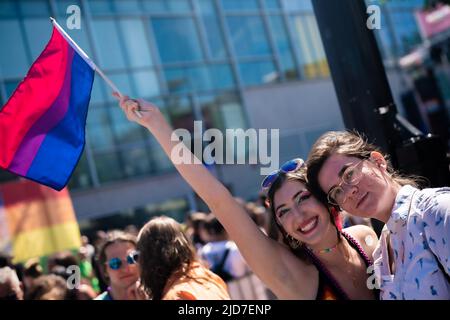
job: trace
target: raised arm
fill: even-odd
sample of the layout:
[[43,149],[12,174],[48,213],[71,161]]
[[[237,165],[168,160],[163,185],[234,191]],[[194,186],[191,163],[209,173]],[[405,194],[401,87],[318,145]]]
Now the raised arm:
[[[147,128],[155,137],[182,176],[205,202],[220,221],[230,236],[234,240],[245,259],[251,268],[274,292],[279,298],[292,299],[314,299],[317,289],[316,270],[293,255],[290,251],[280,244],[264,235],[258,227],[225,187],[201,164],[186,164],[174,162],[171,156],[172,149],[179,144],[178,138],[159,110],[154,105],[142,100],[130,100],[126,97],[121,97],[120,105],[130,121],[134,121]],[[184,154],[191,154],[190,150],[183,144]],[[136,117],[135,110],[141,110],[142,117]]]

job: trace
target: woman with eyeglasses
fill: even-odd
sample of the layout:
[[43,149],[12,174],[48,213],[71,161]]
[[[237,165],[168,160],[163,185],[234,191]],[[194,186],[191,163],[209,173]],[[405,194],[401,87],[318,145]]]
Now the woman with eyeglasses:
[[373,255],[376,278],[381,286],[381,299],[450,299],[450,284],[449,280],[450,268],[450,187],[418,190],[417,183],[418,179],[400,176],[392,167],[376,146],[370,144],[357,133],[339,131],[325,133],[314,144],[308,159],[308,180],[313,191],[331,204],[339,207],[356,216],[374,218],[386,224],[377,247]]
[[98,257],[100,268],[106,281],[109,285],[106,291],[100,294],[95,300],[131,300],[135,299],[136,284],[139,278],[139,271],[136,265],[136,260],[132,257],[136,250],[136,237],[130,234],[120,231],[112,231],[107,233],[106,239],[100,246]]
[[[284,244],[267,237],[254,222],[241,205],[236,201],[228,190],[201,164],[183,164],[171,158],[172,149],[179,144],[176,139],[172,140],[172,129],[158,109],[151,104],[142,100],[133,100],[115,95],[120,99],[120,105],[129,120],[137,122],[148,129],[153,134],[182,176],[208,205],[213,214],[219,219],[255,274],[281,299],[373,299],[377,297],[377,293],[366,285],[368,278],[367,269],[371,263],[370,259],[376,240],[375,232],[367,227],[353,227],[341,232],[336,225],[330,210],[311,195],[306,186],[306,170],[301,159],[295,159],[288,162],[264,180],[263,187],[267,189],[273,216],[284,237]],[[185,146],[182,151],[184,155],[193,155]],[[138,110],[142,115],[137,115]]]

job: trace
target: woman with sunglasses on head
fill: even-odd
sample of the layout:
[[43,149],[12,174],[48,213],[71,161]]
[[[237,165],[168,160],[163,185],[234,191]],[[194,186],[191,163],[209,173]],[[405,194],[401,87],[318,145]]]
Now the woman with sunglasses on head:
[[[354,227],[342,233],[336,226],[328,208],[314,198],[306,188],[306,174],[302,159],[295,159],[283,165],[281,169],[265,179],[264,185],[269,191],[269,197],[274,217],[284,237],[285,245],[267,237],[258,227],[240,204],[235,200],[231,194],[202,164],[183,164],[171,158],[177,170],[207,204],[212,212],[220,221],[230,236],[236,243],[245,259],[255,274],[281,299],[374,299],[377,295],[373,290],[369,290],[366,284],[368,275],[366,271],[370,263],[367,255],[371,255],[377,235],[368,227]],[[158,109],[151,104],[142,100],[131,100],[126,97],[118,97],[122,108],[129,120],[137,122],[148,129],[155,137],[170,158],[174,147],[178,145],[178,140],[172,138],[172,129]],[[373,240],[372,246],[363,240],[371,236]],[[183,155],[192,154],[187,148],[183,147]],[[136,111],[141,111],[141,116],[136,115]]]
[[135,298],[133,293],[136,289],[136,283],[139,278],[139,271],[132,256],[136,249],[136,237],[127,233],[119,231],[112,231],[107,234],[105,241],[100,246],[98,257],[99,264],[104,277],[109,285],[107,290],[94,299],[97,300],[131,300]]
[[356,216],[374,218],[386,224],[377,247],[373,255],[376,278],[380,286],[382,299],[450,299],[450,284],[449,280],[450,268],[450,188],[418,189],[416,179],[401,176],[395,172],[376,146],[369,143],[356,133],[339,131],[325,133],[314,144],[308,159],[308,178],[311,188],[322,198]]

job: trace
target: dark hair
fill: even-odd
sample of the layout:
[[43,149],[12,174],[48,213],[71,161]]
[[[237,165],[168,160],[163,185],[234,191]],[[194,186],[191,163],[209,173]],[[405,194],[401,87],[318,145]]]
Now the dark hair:
[[[338,154],[363,159],[369,159],[372,152],[375,151],[382,153],[380,149],[367,141],[365,137],[358,133],[353,131],[330,131],[322,135],[313,145],[308,158],[307,163],[308,170],[307,174],[310,190],[323,202],[327,203],[327,195],[322,189],[318,180],[319,173],[325,162],[328,158],[334,154]],[[393,180],[401,185],[411,185],[416,186],[420,179],[419,177],[401,175],[395,171],[389,161],[387,156],[385,156],[387,164],[387,170]]]
[[34,280],[32,286],[30,290],[27,294],[26,300],[42,300],[45,296],[46,300],[65,300],[69,298],[69,291],[66,285],[66,281],[61,277],[57,275],[52,274],[48,275],[44,275],[40,276]]
[[107,233],[105,238],[101,244],[100,243],[99,252],[97,258],[100,268],[102,275],[106,282],[109,281],[107,276],[106,265],[106,249],[111,245],[115,243],[120,242],[131,243],[135,248],[137,245],[137,241],[135,236],[129,233],[117,230],[114,230]]
[[[270,223],[277,226],[282,235],[283,241],[297,257],[309,262],[310,261],[304,249],[303,244],[295,245],[292,240],[289,239],[289,235],[279,223],[276,217],[274,200],[275,194],[282,187],[286,181],[297,181],[303,183],[310,190],[306,174],[307,168],[304,166],[294,172],[290,172],[286,173],[280,172],[278,176],[272,184],[269,189],[267,193],[267,198],[269,203],[269,207],[271,214],[271,219]],[[322,202],[322,203],[330,214],[330,219],[334,226],[336,226],[335,218],[331,213],[328,206]]]
[[163,291],[169,279],[174,273],[179,272],[186,275],[190,265],[196,260],[195,250],[190,240],[182,230],[181,225],[172,218],[163,216],[153,218],[146,224],[141,229],[138,236],[137,248],[140,252],[139,259],[141,281],[147,294],[155,300],[161,300],[163,296]]
[[212,214],[210,214],[206,220],[205,223],[205,228],[206,230],[209,234],[214,236],[226,234],[226,231],[223,226],[217,218]]
[[23,275],[26,276],[33,278],[36,278],[42,275],[43,273],[43,269],[40,264],[38,259],[34,258],[27,261],[24,266]]

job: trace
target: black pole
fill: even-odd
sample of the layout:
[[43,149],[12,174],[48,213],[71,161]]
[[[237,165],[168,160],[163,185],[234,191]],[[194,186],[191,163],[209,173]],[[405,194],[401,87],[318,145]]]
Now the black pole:
[[[312,0],[313,6],[342,114],[346,129],[354,129],[366,135],[369,141],[381,147],[384,152],[388,153],[394,167],[404,173],[421,175],[427,177],[431,186],[439,186],[448,185],[450,175],[445,146],[437,136],[425,136],[399,115],[395,104],[392,95],[376,40],[373,31],[367,27],[368,14],[366,5],[363,0]],[[372,219],[372,223],[376,232],[380,234],[382,224]]]
[[375,143],[391,156],[393,163],[396,164],[395,147],[401,138],[395,131],[393,125],[397,112],[385,72],[381,56],[373,32],[366,26],[367,19],[366,6],[363,0],[312,0],[313,6],[322,38],[343,118],[346,128],[356,130],[365,134],[371,142]]
[[366,24],[369,17],[364,0],[312,0],[315,13],[345,125],[347,129],[354,129],[365,134],[371,142],[376,144],[389,154],[394,167],[403,173],[420,175],[427,178],[430,186],[438,186],[449,185],[450,177],[446,143],[439,136],[424,135],[398,114],[392,95],[374,33]]

